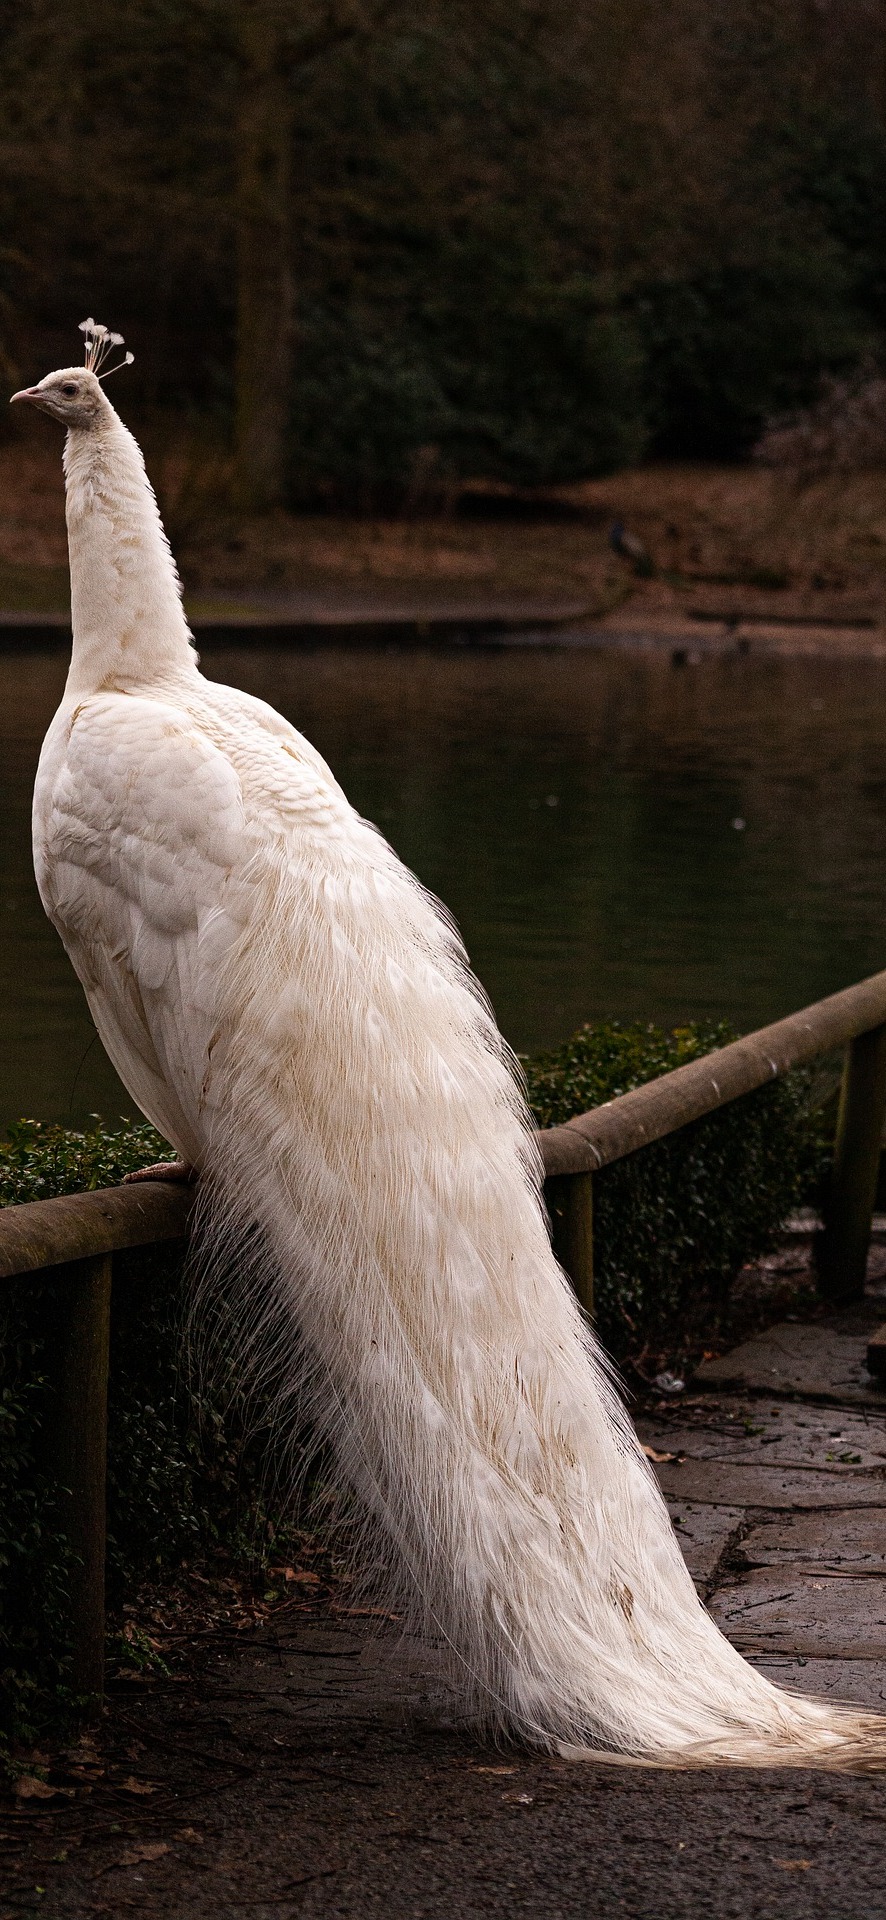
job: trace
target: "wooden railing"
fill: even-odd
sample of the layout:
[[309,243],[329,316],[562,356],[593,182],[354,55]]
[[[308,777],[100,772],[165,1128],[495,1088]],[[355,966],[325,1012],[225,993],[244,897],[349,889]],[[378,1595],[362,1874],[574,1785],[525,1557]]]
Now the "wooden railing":
[[593,1177],[600,1169],[641,1149],[766,1084],[784,1072],[842,1048],[846,1048],[829,1191],[817,1262],[821,1290],[832,1299],[852,1299],[863,1293],[886,1104],[886,971],[674,1070],[539,1136],[556,1251],[589,1313],[593,1310]]
[[[885,971],[539,1135],[556,1251],[588,1313],[593,1312],[593,1180],[598,1171],[819,1056],[846,1048],[831,1184],[818,1263],[822,1289],[832,1299],[853,1299],[863,1291],[886,1105],[886,975]],[[52,1199],[0,1210],[0,1281],[39,1272],[59,1278],[52,1430],[53,1467],[65,1502],[64,1523],[75,1561],[71,1600],[75,1691],[98,1698],[103,1687],[107,1372],[113,1256],[116,1252],[187,1238],[194,1189],[159,1181]]]
[[74,1692],[87,1698],[100,1698],[104,1679],[107,1392],[113,1254],[186,1238],[194,1192],[185,1185],[156,1181],[67,1196],[0,1209],[0,1281],[38,1273],[59,1282],[53,1305],[49,1427],[46,1438],[49,1469],[60,1489],[62,1525],[72,1550],[70,1597]]

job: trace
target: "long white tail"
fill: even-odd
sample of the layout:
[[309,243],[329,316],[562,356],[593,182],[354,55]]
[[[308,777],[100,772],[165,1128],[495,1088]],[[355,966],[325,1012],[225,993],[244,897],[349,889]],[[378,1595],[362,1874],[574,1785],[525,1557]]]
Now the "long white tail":
[[540,1166],[511,1062],[451,926],[374,831],[354,818],[345,833],[315,840],[299,861],[289,849],[263,891],[262,925],[251,924],[226,982],[227,1021],[213,1062],[217,1086],[207,1177],[209,1234],[223,1249],[238,1222],[257,1222],[263,1251],[259,1319],[286,1341],[293,1391],[307,1368],[313,1413],[381,1542],[398,1600],[406,1580],[478,1720],[562,1752],[630,1756],[659,1764],[875,1766],[886,1763],[886,1721],[782,1693],[752,1669],[724,1639],[699,1603],[656,1486],[591,1335],[551,1251],[540,1194]]

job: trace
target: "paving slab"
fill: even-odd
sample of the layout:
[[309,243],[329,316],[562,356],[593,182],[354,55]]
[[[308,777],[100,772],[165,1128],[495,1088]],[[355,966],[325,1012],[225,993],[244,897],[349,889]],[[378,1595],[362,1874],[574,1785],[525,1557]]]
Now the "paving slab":
[[724,1506],[703,1505],[677,1499],[668,1502],[671,1516],[690,1573],[702,1593],[706,1593],[722,1558],[743,1521],[743,1509]]
[[886,1574],[886,1509],[871,1509],[794,1514],[753,1526],[737,1548],[737,1559],[748,1567],[802,1566],[807,1569],[824,1568],[833,1571],[870,1572]]
[[812,1579],[802,1567],[781,1566],[750,1571],[730,1586],[721,1588],[710,1602],[711,1614],[740,1651],[773,1651],[818,1658],[865,1659],[877,1662],[881,1672],[886,1672],[886,1577],[873,1575],[850,1578],[824,1576]]
[[[140,1683],[109,1705],[99,1730],[102,1770],[52,1803],[26,1802],[2,1822],[15,1846],[15,1914],[73,1920],[132,1912],[152,1920],[431,1920],[448,1913],[464,1920],[848,1920],[885,1920],[882,1778],[714,1770],[698,1775],[570,1763],[474,1739],[443,1679],[434,1650],[408,1640],[394,1623],[307,1607],[234,1644],[224,1635],[188,1679]],[[730,1377],[722,1403],[709,1391],[637,1426],[656,1463],[691,1573],[724,1631],[774,1681],[797,1690],[882,1710],[886,1696],[886,1394],[843,1392],[848,1351],[864,1360],[864,1320],[845,1315],[825,1326],[783,1328],[781,1382],[807,1358],[806,1335],[819,1337],[814,1403],[776,1397],[797,1387],[768,1386],[756,1369],[743,1398]]]
[[777,1685],[814,1696],[862,1706],[876,1712],[882,1712],[886,1703],[886,1670],[879,1662],[865,1659],[809,1658],[801,1654],[771,1655],[750,1654],[750,1662]]
[[[740,1920],[884,1920],[883,1779],[758,1770],[673,1773],[566,1761],[480,1742],[463,1731],[441,1731],[392,1658],[373,1718],[361,1693],[362,1655],[350,1640],[318,1619],[285,1637],[260,1628],[243,1648],[224,1645],[191,1682],[129,1689],[125,1700],[113,1700],[96,1733],[98,1762],[70,1796],[3,1809],[5,1893],[10,1918],[150,1920]],[[767,1670],[790,1683],[867,1702],[874,1662],[809,1661],[805,1669],[769,1653]],[[355,1678],[323,1703],[330,1659]]]
[[718,1506],[787,1510],[798,1509],[882,1508],[886,1497],[886,1474],[872,1474],[851,1468],[842,1473],[798,1468],[734,1463],[718,1459],[698,1460],[689,1458],[655,1465],[655,1471],[665,1497]]
[[[726,1388],[809,1397],[813,1400],[886,1409],[886,1382],[878,1386],[866,1369],[867,1327],[859,1333],[838,1331],[831,1322],[810,1324],[780,1323],[718,1358],[701,1363],[693,1377],[693,1385],[720,1390]],[[870,1318],[871,1331],[882,1316],[882,1300]]]
[[875,1473],[886,1469],[886,1407],[856,1412],[821,1405],[746,1399],[733,1409],[727,1402],[715,1403],[707,1417],[703,1406],[695,1409],[692,1425],[673,1417],[665,1421],[642,1420],[637,1423],[643,1441],[658,1453],[670,1452],[696,1459],[769,1466],[815,1467],[839,1478],[860,1467]]

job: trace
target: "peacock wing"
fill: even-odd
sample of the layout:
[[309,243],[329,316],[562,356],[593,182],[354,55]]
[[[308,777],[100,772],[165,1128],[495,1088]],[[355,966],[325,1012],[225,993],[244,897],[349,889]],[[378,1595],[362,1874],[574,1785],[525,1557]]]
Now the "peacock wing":
[[242,880],[249,849],[240,782],[230,760],[187,713],[158,699],[109,692],[88,700],[58,722],[48,736],[35,789],[34,840],[38,889],[84,987],[97,1030],[117,1071],[140,1108],[192,1164],[199,1164],[212,1110],[212,1046],[218,1041],[220,964],[248,916],[248,888]]

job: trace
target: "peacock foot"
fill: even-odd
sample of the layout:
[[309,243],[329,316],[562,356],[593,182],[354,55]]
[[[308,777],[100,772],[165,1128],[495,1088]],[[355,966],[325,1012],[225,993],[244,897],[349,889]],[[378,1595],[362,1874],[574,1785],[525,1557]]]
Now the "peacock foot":
[[180,1158],[174,1161],[155,1163],[127,1173],[124,1177],[124,1184],[155,1180],[167,1180],[183,1182],[194,1182],[198,1177],[195,1169]]

